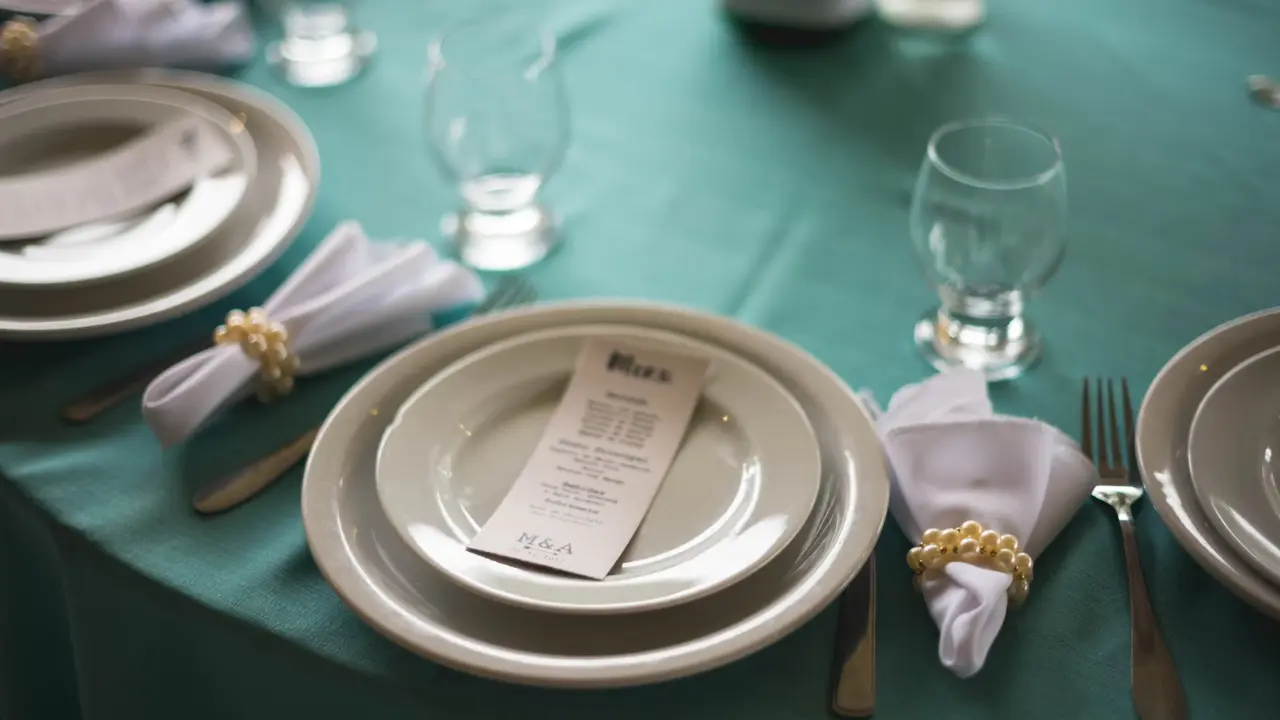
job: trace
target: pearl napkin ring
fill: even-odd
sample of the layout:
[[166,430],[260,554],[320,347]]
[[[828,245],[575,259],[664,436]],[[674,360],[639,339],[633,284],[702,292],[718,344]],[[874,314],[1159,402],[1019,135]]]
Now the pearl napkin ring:
[[1026,600],[1033,575],[1034,560],[1027,554],[1019,551],[1019,543],[1016,537],[987,529],[977,522],[969,519],[957,528],[931,529],[924,531],[920,543],[908,552],[907,563],[916,575],[917,584],[925,573],[940,570],[950,562],[962,562],[1013,575],[1013,581],[1008,590],[1009,599],[1018,604]]
[[246,356],[260,365],[259,375],[260,383],[257,393],[258,400],[265,402],[289,394],[294,387],[294,377],[300,365],[299,357],[290,349],[287,329],[281,324],[270,320],[263,308],[253,307],[247,313],[237,310],[231,311],[226,317],[225,324],[216,328],[213,337],[215,345],[239,344]]
[[36,78],[38,66],[38,35],[36,23],[33,19],[26,17],[16,17],[0,25],[0,72],[6,75],[15,82],[25,82]]

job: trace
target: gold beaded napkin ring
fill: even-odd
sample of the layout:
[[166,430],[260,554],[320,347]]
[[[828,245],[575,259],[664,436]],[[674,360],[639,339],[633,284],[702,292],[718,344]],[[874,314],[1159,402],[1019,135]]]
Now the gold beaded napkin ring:
[[6,75],[13,81],[19,83],[35,79],[38,68],[38,34],[36,22],[32,18],[24,17],[14,17],[0,26],[0,73]]
[[237,310],[231,311],[226,317],[225,324],[217,327],[213,336],[215,345],[238,344],[247,357],[260,364],[257,398],[264,402],[289,394],[294,387],[294,377],[300,365],[300,358],[290,349],[287,329],[281,323],[271,321],[263,308],[253,307],[247,313]]
[[907,553],[907,563],[915,574],[917,586],[925,572],[940,570],[950,562],[962,562],[1013,575],[1013,581],[1008,590],[1009,599],[1018,604],[1026,600],[1033,575],[1034,560],[1027,554],[1019,551],[1019,543],[1016,537],[984,528],[980,523],[969,519],[957,528],[938,529],[932,528],[923,532],[921,542]]

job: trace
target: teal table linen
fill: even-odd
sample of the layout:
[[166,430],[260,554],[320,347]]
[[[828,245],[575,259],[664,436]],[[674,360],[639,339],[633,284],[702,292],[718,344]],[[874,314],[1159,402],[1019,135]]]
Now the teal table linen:
[[[710,0],[538,2],[358,2],[381,42],[375,65],[354,84],[317,92],[288,88],[260,60],[241,76],[290,104],[312,128],[322,153],[323,181],[314,217],[283,259],[233,297],[177,321],[128,335],[91,341],[0,347],[0,720],[301,718],[472,719],[825,719],[834,607],[747,660],[698,676],[644,688],[584,692],[526,688],[463,675],[406,652],[364,625],[324,582],[308,552],[299,516],[299,469],[254,501],[222,517],[200,518],[188,508],[194,490],[315,424],[375,359],[307,381],[286,403],[240,406],[185,445],[162,451],[131,402],[80,428],[62,426],[60,405],[96,384],[210,332],[227,310],[261,302],[339,220],[359,219],[373,236],[439,236],[438,219],[458,203],[456,189],[432,163],[422,125],[421,82],[427,39],[454,24],[506,14],[556,31],[572,110],[573,142],[544,199],[565,217],[563,248],[527,275],[544,298],[633,297],[681,303],[734,317],[794,341],[880,399],[930,373],[911,344],[911,325],[935,300],[917,270],[907,234],[908,202],[929,133],[947,120],[996,112],[1027,118],[1060,136],[1071,196],[1067,261],[1029,311],[1046,338],[1046,356],[1027,377],[992,389],[997,408],[1077,431],[1081,376],[1127,376],[1139,394],[1172,353],[1217,323],[1276,303],[1280,260],[1280,115],[1250,102],[1246,77],[1280,70],[1280,5],[1254,0],[992,1],[988,24],[963,39],[913,35],[870,21],[831,47],[801,51],[767,50],[741,42]],[[902,560],[910,543],[890,520],[879,544],[879,718],[1129,718],[1130,636],[1121,540],[1110,509],[1089,504],[1042,555],[1029,603],[1010,614],[983,671],[969,681],[953,677],[937,661],[937,632]],[[1182,675],[1192,717],[1271,718],[1280,706],[1280,627],[1211,579],[1175,541],[1149,507],[1136,520],[1152,602]]]

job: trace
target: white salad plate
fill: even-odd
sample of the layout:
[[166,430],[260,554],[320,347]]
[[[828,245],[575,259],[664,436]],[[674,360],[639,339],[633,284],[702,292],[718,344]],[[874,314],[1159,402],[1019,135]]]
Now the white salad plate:
[[[685,309],[630,303],[562,303],[495,313],[446,329],[402,351],[380,364],[346,394],[326,419],[307,462],[302,491],[302,516],[308,543],[318,567],[345,602],[370,625],[405,648],[460,670],[513,682],[568,687],[610,687],[657,682],[708,670],[745,656],[783,637],[831,603],[867,560],[883,525],[889,497],[888,477],[881,444],[868,415],[852,391],[829,369],[800,349],[780,339],[731,320]],[[575,325],[604,323],[646,327],[693,337],[741,356],[778,380],[801,404],[816,434],[823,459],[819,498],[803,530],[773,560],[741,581],[704,598],[644,613],[619,615],[553,614],[491,600],[451,581],[405,544],[382,511],[375,483],[375,465],[380,440],[403,402],[427,381],[461,357],[519,334]]]
[[159,323],[215,301],[241,287],[277,258],[302,228],[311,211],[319,185],[320,167],[315,143],[302,121],[279,101],[244,84],[211,75],[183,71],[145,70],[141,71],[92,73],[51,79],[0,92],[0,107],[52,89],[127,84],[151,85],[180,90],[217,104],[229,112],[253,139],[257,157],[257,172],[247,187],[243,199],[226,223],[203,241],[156,267],[123,277],[106,278],[85,286],[42,288],[0,286],[0,340],[50,340],[99,336]]
[[1274,617],[1280,618],[1280,586],[1272,583],[1238,553],[1232,543],[1222,536],[1199,501],[1188,460],[1192,422],[1202,402],[1217,382],[1250,357],[1280,346],[1280,310],[1272,309],[1233,320],[1200,336],[1171,359],[1154,379],[1142,404],[1137,425],[1136,450],[1149,499],[1177,540],[1200,565],[1242,598]]
[[1273,582],[1280,583],[1280,489],[1277,485],[1280,473],[1280,349],[1272,349],[1256,356],[1235,367],[1213,386],[1200,405],[1191,425],[1188,458],[1193,484],[1202,507],[1221,534],[1242,557]]
[[209,134],[233,153],[231,164],[217,173],[196,178],[188,191],[150,207],[145,200],[123,208],[121,216],[45,228],[53,232],[40,237],[0,227],[0,243],[0,283],[36,286],[70,285],[130,274],[162,262],[206,239],[229,219],[256,173],[256,146],[238,119],[218,104],[178,90],[142,85],[96,85],[47,90],[0,106],[0,177],[30,175],[52,186],[57,183],[56,174],[64,167],[111,151],[153,129],[189,117],[197,117]]
[[[405,543],[438,569],[465,587],[505,602],[557,612],[620,613],[667,607],[708,595],[742,579],[772,559],[805,526],[821,486],[821,462],[817,441],[804,411],[785,388],[765,372],[725,350],[672,333],[618,325],[586,325],[535,332],[497,343],[460,359],[427,382],[404,403],[384,436],[377,463],[377,487],[384,512]],[[548,428],[585,345],[595,340],[621,347],[701,357],[710,362],[699,400],[680,447],[641,525],[618,563],[604,581],[577,577],[472,553],[467,547],[503,500]]]

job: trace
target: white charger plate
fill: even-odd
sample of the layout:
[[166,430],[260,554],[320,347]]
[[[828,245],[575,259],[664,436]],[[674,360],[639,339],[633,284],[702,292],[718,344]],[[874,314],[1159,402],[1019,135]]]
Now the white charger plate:
[[0,234],[0,240],[24,240],[0,244],[0,283],[35,286],[65,286],[134,273],[162,262],[206,239],[229,219],[256,173],[256,149],[240,120],[215,103],[178,90],[142,85],[96,85],[51,89],[0,106],[0,175],[42,171],[91,157],[151,128],[195,115],[236,154],[231,167],[214,175],[197,178],[188,191],[161,205],[105,221],[86,224],[37,239]]
[[1280,467],[1280,349],[1273,349],[1255,356],[1234,368],[1213,386],[1200,405],[1191,425],[1188,458],[1193,484],[1202,507],[1221,534],[1239,554],[1272,582],[1280,583]]
[[276,259],[302,228],[314,203],[320,178],[319,156],[312,136],[298,117],[279,101],[247,85],[211,75],[193,72],[152,69],[139,71],[92,73],[51,79],[0,92],[0,106],[48,89],[95,85],[138,84],[176,88],[219,104],[237,118],[254,140],[258,157],[258,172],[230,221],[210,238],[162,265],[164,269],[123,278],[109,278],[87,287],[26,289],[0,286],[0,340],[51,340],[100,336],[159,323],[215,301],[238,289]]
[[[833,601],[871,554],[885,518],[890,488],[882,448],[871,420],[854,394],[834,373],[804,351],[780,339],[728,319],[679,308],[621,303],[562,303],[498,313],[464,323],[419,342],[380,364],[344,396],[328,417],[307,462],[302,491],[302,515],[309,546],[319,568],[345,602],[369,624],[405,648],[460,670],[513,682],[568,687],[611,687],[656,682],[708,670],[745,656],[783,637]],[[804,408],[818,438],[823,464],[822,487],[813,513],[795,540],[766,566],[723,591],[689,603],[637,615],[577,615],[549,613],[515,607],[480,596],[456,584],[421,559],[400,538],[381,510],[374,481],[376,454],[381,437],[399,407],[418,387],[458,358],[516,334],[572,325],[596,323],[622,323],[678,333],[726,348],[778,379]]]
[[[624,613],[670,606],[704,596],[740,580],[772,559],[804,526],[820,489],[821,463],[817,441],[803,410],[787,390],[762,370],[720,348],[670,333],[618,325],[588,325],[530,333],[496,344],[462,358],[429,381],[405,402],[383,439],[377,463],[377,486],[383,509],[403,540],[436,568],[472,590],[511,604],[569,613]],[[679,451],[641,525],[613,572],[602,581],[553,573],[472,553],[466,548],[499,505],[537,445],[569,381],[582,348],[591,339],[700,357],[710,361],[702,394]]]
[[1238,365],[1257,354],[1280,346],[1280,309],[1270,309],[1234,320],[1203,334],[1174,356],[1153,380],[1140,409],[1136,438],[1138,459],[1150,501],[1176,539],[1200,565],[1239,596],[1274,617],[1280,618],[1280,587],[1268,581],[1220,535],[1198,500],[1188,461],[1191,424],[1200,405],[1212,386]]

